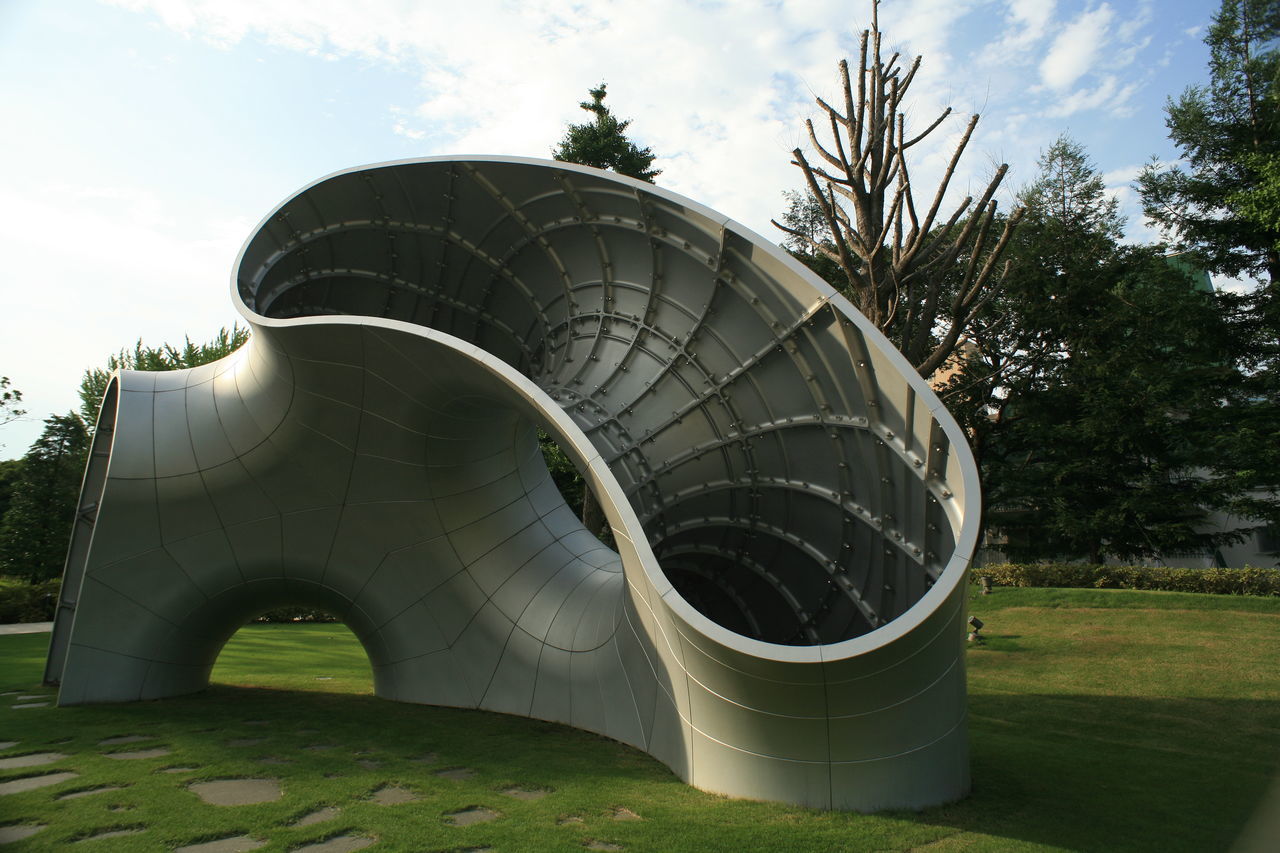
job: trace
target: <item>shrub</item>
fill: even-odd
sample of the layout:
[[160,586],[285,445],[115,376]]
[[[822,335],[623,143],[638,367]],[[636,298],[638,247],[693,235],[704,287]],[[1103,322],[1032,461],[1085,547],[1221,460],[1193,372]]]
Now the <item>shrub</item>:
[[253,621],[271,623],[316,622],[331,623],[340,621],[337,617],[326,611],[305,607],[287,607],[268,611],[260,615]]
[[32,584],[18,578],[0,577],[0,624],[53,621],[61,586],[61,579],[48,580]]
[[1247,567],[1242,569],[1220,568],[1201,569],[1046,562],[1029,564],[998,564],[972,568],[970,576],[970,583],[980,584],[985,577],[995,586],[1091,588],[1149,590],[1236,595],[1280,596],[1280,569]]

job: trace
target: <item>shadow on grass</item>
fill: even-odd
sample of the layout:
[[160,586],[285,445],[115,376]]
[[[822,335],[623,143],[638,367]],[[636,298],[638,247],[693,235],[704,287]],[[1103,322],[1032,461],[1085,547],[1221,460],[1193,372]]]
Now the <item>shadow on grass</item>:
[[961,803],[904,817],[932,825],[1079,850],[1226,850],[1254,812],[1280,768],[1280,703],[1272,701],[1132,698],[1079,695],[970,695],[973,794]]

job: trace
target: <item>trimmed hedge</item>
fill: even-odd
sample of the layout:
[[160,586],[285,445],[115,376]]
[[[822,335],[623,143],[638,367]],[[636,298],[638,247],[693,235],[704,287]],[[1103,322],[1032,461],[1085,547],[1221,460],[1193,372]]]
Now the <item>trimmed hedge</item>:
[[1202,569],[1068,563],[1037,563],[1033,564],[995,564],[971,569],[970,582],[979,586],[986,577],[993,586],[1124,589],[1235,595],[1280,596],[1280,569],[1246,567],[1242,569],[1224,568]]
[[53,621],[61,586],[61,579],[55,579],[33,584],[21,579],[9,577],[0,577],[0,624],[6,624]]

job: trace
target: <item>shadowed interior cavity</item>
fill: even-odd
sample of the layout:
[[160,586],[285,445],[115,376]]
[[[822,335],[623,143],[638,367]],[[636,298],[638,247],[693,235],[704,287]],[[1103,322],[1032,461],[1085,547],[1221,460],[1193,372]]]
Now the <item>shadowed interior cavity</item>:
[[775,643],[816,646],[859,636],[895,618],[920,599],[941,573],[954,548],[953,526],[917,471],[930,449],[897,446],[893,434],[878,428],[886,392],[860,358],[858,333],[833,306],[810,311],[803,294],[758,265],[747,241],[657,197],[584,174],[454,163],[398,165],[338,176],[304,191],[280,209],[247,248],[238,287],[248,307],[273,319],[336,314],[374,316],[427,326],[474,344],[510,364],[547,392],[587,435],[626,494],[669,580],[694,608],[735,633]]

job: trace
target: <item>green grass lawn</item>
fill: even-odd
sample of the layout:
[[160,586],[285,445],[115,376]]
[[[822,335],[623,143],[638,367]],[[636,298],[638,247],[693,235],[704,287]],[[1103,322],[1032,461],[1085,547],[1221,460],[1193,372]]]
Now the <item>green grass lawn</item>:
[[[11,780],[58,771],[79,774],[54,786],[0,796],[0,826],[44,824],[45,829],[5,849],[52,850],[108,830],[142,830],[136,834],[88,840],[74,849],[148,851],[243,834],[270,842],[263,850],[288,850],[341,835],[377,838],[376,850],[579,850],[596,841],[629,851],[1096,850],[1226,850],[1257,807],[1280,764],[1280,600],[1121,591],[998,588],[992,596],[973,595],[971,610],[986,622],[986,644],[968,649],[974,793],[961,803],[917,813],[858,815],[720,798],[693,790],[636,749],[565,727],[495,714],[392,703],[372,697],[369,667],[356,640],[336,625],[255,625],[244,628],[223,651],[209,692],[179,699],[111,706],[13,709],[17,696],[51,693],[39,686],[48,634],[0,637],[0,692],[0,731],[0,758],[55,751],[67,757],[40,766],[0,769],[0,789]],[[186,787],[193,782],[229,778],[277,779],[284,794],[277,802],[225,807],[205,804]],[[491,822],[453,827],[447,815],[479,805],[501,815]],[[370,796],[387,785],[413,793],[416,801],[382,806]],[[329,820],[296,828],[290,823],[325,806],[338,810]],[[108,753],[168,749],[156,757],[116,760]],[[503,793],[513,787],[547,794],[530,801]],[[471,778],[451,779],[436,774],[455,767],[473,771]],[[106,786],[116,789],[63,800],[58,795]],[[103,746],[102,740],[131,735],[147,740]],[[641,819],[616,819],[623,808]]]

